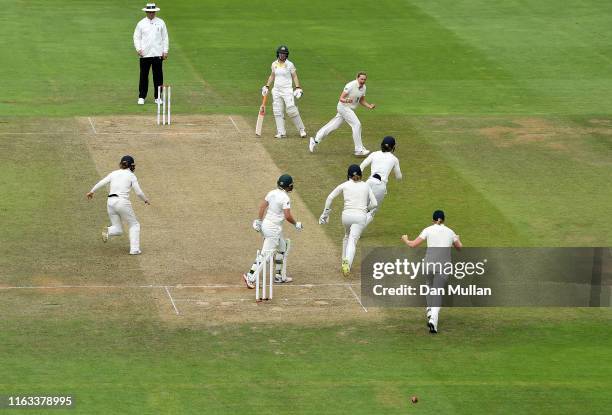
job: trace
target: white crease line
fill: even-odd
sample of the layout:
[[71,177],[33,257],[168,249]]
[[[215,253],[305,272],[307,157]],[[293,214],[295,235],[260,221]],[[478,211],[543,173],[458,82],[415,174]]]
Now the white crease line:
[[229,117],[230,121],[231,121],[238,133],[242,133],[241,132],[237,125],[234,121],[232,117],[230,115]]
[[88,117],[89,122],[94,133],[95,134],[97,135],[97,131],[96,130],[93,122],[91,118],[92,117]]
[[[294,287],[307,288],[329,286],[339,286],[356,285],[360,285],[360,283],[327,283],[305,284],[295,284],[274,284],[275,288],[290,288]],[[178,289],[183,288],[244,288],[244,284],[226,285],[221,284],[205,285],[187,285],[179,284],[173,287]]]
[[[173,289],[190,288],[244,288],[244,284],[220,284],[198,285],[189,285],[178,284],[174,285],[67,285],[45,286],[0,286],[0,290],[31,289],[143,289],[164,288],[168,287]],[[275,284],[275,288],[309,288],[329,286],[349,286],[353,285],[358,286],[358,283],[321,283],[319,284],[297,284],[283,285]]]
[[175,303],[167,286],[164,287],[164,288],[167,294],[177,315],[180,315],[180,313]]
[[[146,136],[153,136],[160,137],[171,136],[184,135],[203,136],[212,135],[212,133],[199,131],[195,132],[183,132],[161,133],[154,131],[149,131],[147,132],[96,132],[96,135],[116,135],[139,136],[145,135]],[[53,136],[64,134],[72,134],[72,131],[61,131],[57,132],[16,132],[12,133],[8,132],[0,132],[0,135],[16,136],[23,135]]]
[[163,288],[166,286],[160,285],[141,285],[143,286],[135,285],[86,285],[88,286],[80,285],[58,285],[56,286],[14,286],[4,287],[0,286],[0,290],[21,289],[121,289],[152,288]]
[[369,312],[368,311],[361,301],[360,299],[355,292],[350,284],[348,284],[346,285],[353,294],[355,298],[361,306],[365,312]]
[[54,132],[0,132],[0,135],[38,135],[42,136],[47,135],[51,135],[51,136],[63,134],[71,134],[74,132],[72,131],[58,131]]
[[[336,298],[332,297],[328,298],[322,297],[313,297],[309,298],[308,297],[304,298],[282,298],[278,300],[285,301],[347,301],[353,301],[353,298],[349,297],[340,297]],[[255,302],[255,299],[251,297],[247,298],[226,298],[216,299],[215,303],[218,303],[220,301],[224,302],[233,301],[251,301]],[[210,303],[214,302],[204,299],[175,299],[174,302],[201,302]]]

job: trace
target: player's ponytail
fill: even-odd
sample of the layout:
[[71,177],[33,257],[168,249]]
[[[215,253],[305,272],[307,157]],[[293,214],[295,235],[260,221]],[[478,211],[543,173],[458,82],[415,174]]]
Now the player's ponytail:
[[434,210],[432,217],[433,221],[437,224],[439,224],[443,223],[445,219],[445,215],[443,211],[441,210],[436,210],[435,212]]

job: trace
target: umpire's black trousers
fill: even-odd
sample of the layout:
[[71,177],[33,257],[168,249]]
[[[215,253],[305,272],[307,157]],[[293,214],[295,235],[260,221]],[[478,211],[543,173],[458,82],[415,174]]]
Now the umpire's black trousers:
[[157,98],[158,86],[163,85],[163,75],[162,64],[163,60],[162,57],[147,57],[145,58],[140,58],[140,71],[139,94],[139,98],[146,98],[148,90],[148,85],[149,71],[152,65],[153,71],[154,97]]

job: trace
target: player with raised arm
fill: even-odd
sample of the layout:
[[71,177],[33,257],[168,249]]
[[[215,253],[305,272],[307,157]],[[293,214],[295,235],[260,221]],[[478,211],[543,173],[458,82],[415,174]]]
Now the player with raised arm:
[[122,226],[122,220],[127,222],[129,228],[130,250],[130,255],[137,255],[141,253],[140,246],[140,224],[137,219],[131,204],[129,197],[129,193],[133,189],[137,196],[147,204],[151,204],[141,189],[134,173],[135,167],[135,162],[132,156],[127,155],[121,158],[120,165],[120,169],[113,171],[95,185],[86,195],[87,199],[92,199],[95,191],[106,185],[109,185],[109,192],[107,200],[107,211],[111,222],[111,226],[105,229],[102,234],[102,241],[107,242],[110,237],[122,235],[123,231]]
[[345,229],[343,242],[341,271],[346,278],[349,275],[356,251],[356,246],[361,234],[366,226],[367,212],[377,207],[376,199],[368,184],[362,181],[362,171],[358,165],[353,164],[349,166],[346,181],[339,185],[331,192],[327,198],[323,212],[319,220],[319,224],[327,224],[329,220],[329,216],[333,199],[342,193],[344,200],[344,206],[342,214],[342,223]]
[[[444,267],[436,267],[435,264],[443,264],[451,261],[451,246],[460,251],[462,244],[457,234],[451,229],[444,225],[445,215],[442,210],[435,210],[432,216],[433,224],[423,230],[415,240],[410,240],[407,235],[403,235],[401,239],[405,244],[412,248],[419,247],[425,240],[427,243],[427,251],[424,263],[432,265],[427,267],[438,271],[427,274],[429,288],[439,289],[445,287],[449,276],[440,270]],[[427,306],[426,310],[427,324],[431,333],[435,335],[438,331],[439,312],[441,308],[442,297],[439,295],[427,295]]]
[[377,207],[368,213],[366,222],[366,226],[371,223],[375,214],[381,206],[387,192],[387,183],[391,172],[393,170],[396,180],[402,180],[402,175],[398,159],[394,154],[396,142],[394,137],[390,136],[385,136],[381,143],[381,150],[372,153],[361,163],[360,167],[363,171],[366,167],[370,166],[371,173],[370,177],[366,182],[371,188],[377,200]]

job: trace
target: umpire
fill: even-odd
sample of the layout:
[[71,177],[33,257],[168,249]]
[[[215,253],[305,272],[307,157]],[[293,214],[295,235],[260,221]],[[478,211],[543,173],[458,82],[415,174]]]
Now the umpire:
[[138,104],[143,105],[147,96],[148,86],[149,71],[152,65],[153,71],[154,95],[156,102],[160,97],[157,96],[158,90],[158,86],[163,85],[163,75],[162,64],[163,60],[167,59],[169,47],[169,39],[167,29],[164,21],[156,16],[156,12],[161,11],[154,3],[149,3],[142,10],[146,13],[146,17],[139,21],[135,29],[133,37],[134,46],[140,58],[140,71],[139,94]]

